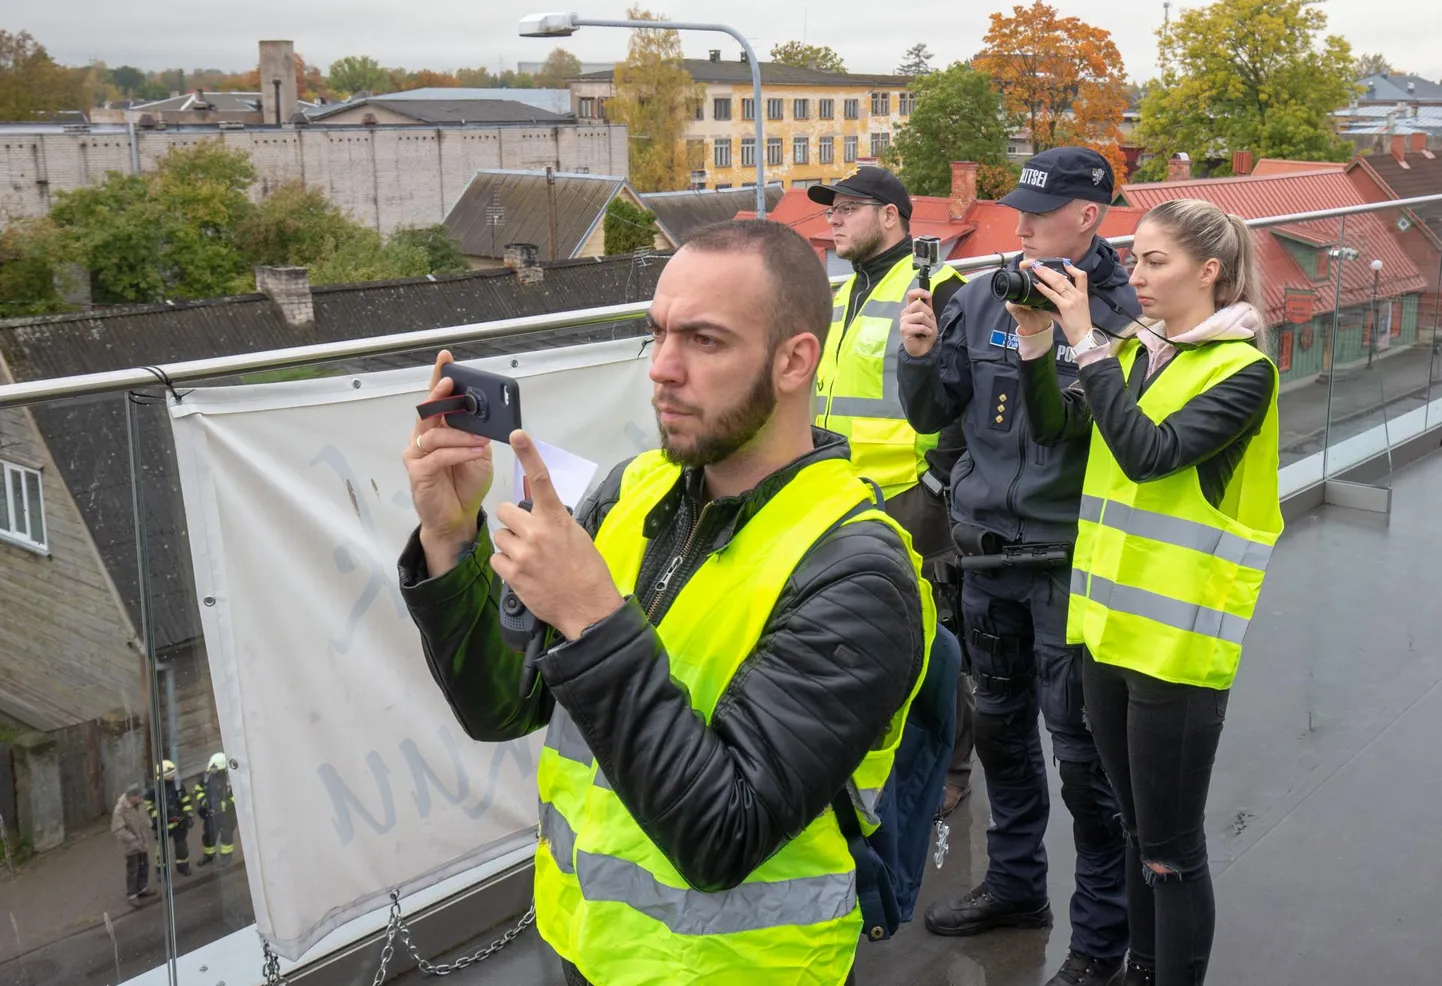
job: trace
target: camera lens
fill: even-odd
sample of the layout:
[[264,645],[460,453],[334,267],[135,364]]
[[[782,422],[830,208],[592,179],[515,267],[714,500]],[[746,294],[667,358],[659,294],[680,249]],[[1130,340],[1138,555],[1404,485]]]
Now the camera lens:
[[1055,310],[1049,300],[1036,289],[1033,279],[1028,271],[1018,270],[1001,270],[993,274],[991,281],[991,290],[996,300],[1044,310]]

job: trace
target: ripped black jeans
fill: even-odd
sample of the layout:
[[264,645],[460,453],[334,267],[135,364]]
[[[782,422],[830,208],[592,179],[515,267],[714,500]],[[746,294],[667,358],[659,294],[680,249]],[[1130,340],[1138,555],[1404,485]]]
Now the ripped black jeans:
[[[1197,986],[1204,982],[1214,935],[1215,907],[1204,829],[1204,814],[1211,775],[1230,691],[1171,683],[1138,672],[1097,662],[1088,651],[1083,658],[1083,686],[1089,721],[1100,759],[1116,794],[1127,836],[1126,875],[1131,958],[1134,963],[1155,969],[1157,986]],[[1147,863],[1161,865],[1167,872],[1159,873]]]

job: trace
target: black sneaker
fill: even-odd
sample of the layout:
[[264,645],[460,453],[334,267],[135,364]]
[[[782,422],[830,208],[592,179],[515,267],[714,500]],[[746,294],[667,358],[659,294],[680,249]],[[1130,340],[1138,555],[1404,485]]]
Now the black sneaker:
[[1139,965],[1128,960],[1126,974],[1121,986],[1156,986],[1156,974],[1154,969]]
[[988,892],[983,884],[954,900],[934,902],[928,909],[925,916],[926,928],[934,934],[949,936],[973,936],[996,928],[1042,928],[1052,926],[1052,914],[1047,900],[1017,903],[999,901]]
[[1072,950],[1055,976],[1046,982],[1046,986],[1111,986],[1122,971],[1123,959],[1118,959],[1107,961],[1094,958]]

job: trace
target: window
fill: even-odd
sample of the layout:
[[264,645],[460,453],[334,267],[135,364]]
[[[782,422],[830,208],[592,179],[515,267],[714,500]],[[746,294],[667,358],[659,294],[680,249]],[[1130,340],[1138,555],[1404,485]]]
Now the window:
[[732,143],[730,139],[715,140],[713,160],[715,168],[730,168],[732,163]]
[[890,92],[873,92],[871,98],[871,114],[889,116],[890,114]]
[[[731,183],[721,183],[717,182],[715,186],[715,190],[725,190],[729,189],[733,187]],[[753,185],[754,188],[754,182]]]
[[603,121],[607,120],[605,105],[607,101],[607,97],[598,97],[596,103],[596,108],[597,118]]
[[903,92],[898,95],[898,111],[900,115],[908,116],[914,111],[915,105],[915,94],[910,92]]
[[705,139],[686,139],[686,153],[687,169],[694,171],[703,171],[705,167]]
[[797,136],[793,138],[793,163],[799,165],[809,164],[809,138],[805,136]]
[[890,142],[890,132],[888,132],[870,134],[871,152],[871,157],[876,158],[880,158],[889,146]]
[[809,119],[809,99],[801,98],[793,99],[793,118],[799,120]]
[[823,137],[818,139],[818,163],[823,164],[830,164],[834,163],[834,137]]
[[42,551],[47,548],[40,472],[7,462],[0,462],[0,537]]
[[743,137],[741,140],[741,163],[742,167],[754,167],[756,163],[756,149],[754,137]]
[[766,161],[767,165],[780,165],[784,163],[784,154],[782,137],[768,137],[766,143]]
[[719,121],[731,120],[732,116],[732,100],[728,97],[723,98],[716,98],[713,102],[713,119]]
[[767,98],[767,120],[779,120],[783,119],[784,107],[784,100],[780,98]]
[[858,137],[854,136],[844,136],[843,163],[853,163],[857,160],[858,154]]
[[1007,144],[1006,153],[1009,156],[1016,156],[1020,153],[1018,145],[1014,143]]
[[742,120],[755,120],[755,109],[754,100],[750,98],[743,98],[741,101],[741,116]]
[[595,97],[581,97],[579,101],[578,117],[582,119],[594,119],[596,114],[595,106],[596,102]]
[[851,120],[859,119],[859,99],[845,99],[843,108],[844,114],[844,118]]
[[818,118],[827,120],[834,119],[834,99],[820,99],[818,102]]
[[808,188],[822,184],[820,179],[796,179],[791,182],[791,188]]
[[704,106],[704,100],[697,100],[694,107],[694,120],[698,121],[702,121],[705,119]]

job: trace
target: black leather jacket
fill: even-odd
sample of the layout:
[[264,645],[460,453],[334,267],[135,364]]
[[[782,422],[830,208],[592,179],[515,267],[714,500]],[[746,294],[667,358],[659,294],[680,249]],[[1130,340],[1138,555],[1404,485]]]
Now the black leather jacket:
[[[413,535],[399,562],[402,593],[421,635],[430,671],[471,738],[500,742],[525,735],[547,724],[557,701],[571,714],[610,784],[638,823],[692,887],[709,892],[733,887],[826,809],[905,700],[921,668],[924,643],[917,578],[898,536],[881,522],[861,521],[834,529],[813,545],[790,578],[755,648],[738,669],[706,724],[693,709],[687,694],[669,676],[667,655],[655,628],[679,590],[709,554],[721,547],[808,463],[850,454],[841,436],[814,429],[816,448],[740,496],[703,501],[702,474],[689,468],[644,522],[648,542],[633,598],[576,640],[548,650],[539,662],[541,685],[525,698],[517,694],[522,657],[501,643],[497,619],[499,582],[487,564],[492,548],[483,522],[475,551],[444,576],[429,580],[417,535]],[[618,497],[624,462],[577,511],[577,519],[593,537]],[[679,555],[678,567],[658,594],[658,579]]]

